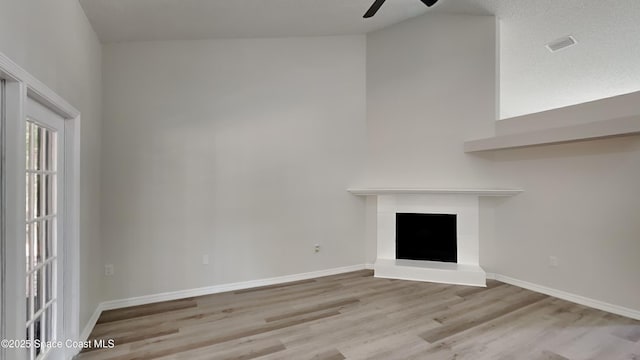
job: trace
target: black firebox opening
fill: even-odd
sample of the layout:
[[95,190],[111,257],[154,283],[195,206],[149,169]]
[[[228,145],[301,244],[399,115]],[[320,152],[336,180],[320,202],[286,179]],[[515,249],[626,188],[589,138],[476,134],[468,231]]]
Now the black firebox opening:
[[427,214],[405,213],[396,213],[396,259],[422,260],[448,262],[457,263],[457,230],[456,232],[457,215],[453,214]]

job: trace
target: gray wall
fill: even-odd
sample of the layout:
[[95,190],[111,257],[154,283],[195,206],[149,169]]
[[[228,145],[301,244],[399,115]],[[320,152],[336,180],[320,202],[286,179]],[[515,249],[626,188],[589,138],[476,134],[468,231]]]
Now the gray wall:
[[[510,199],[481,200],[481,265],[488,271],[640,311],[640,288],[638,284],[640,244],[640,187],[640,138],[634,137],[502,151],[466,156],[462,150],[463,141],[493,135],[495,122],[494,100],[493,35],[495,31],[491,18],[464,16],[433,16],[429,14],[370,34],[367,38],[367,96],[370,166],[367,181],[375,185],[441,187],[505,187],[522,188],[526,192]],[[369,209],[367,243],[372,246],[371,226],[375,226],[374,212]],[[577,80],[568,91],[579,93],[583,82]],[[557,256],[559,267],[549,267],[549,256]],[[540,76],[538,86],[555,86]],[[521,129],[532,128],[535,124],[523,123]],[[513,132],[520,127],[509,120]],[[512,110],[517,104],[502,104]],[[612,110],[596,109],[605,113]]]
[[[105,45],[104,52],[105,103],[103,140],[103,252],[106,262],[115,264],[115,276],[107,278],[107,300],[340,267],[364,263],[364,201],[347,193],[345,188],[358,182],[364,163],[365,141],[365,38],[361,36],[337,37],[157,42]],[[210,265],[202,265],[202,254],[209,254]],[[323,248],[317,255],[312,251],[316,242]]]
[[80,327],[81,331],[98,304],[102,299],[102,280],[100,250],[100,180],[101,82],[101,46],[77,0],[44,1],[32,0],[2,0],[0,4],[0,51],[56,92],[82,113],[81,132],[80,237]]
[[[586,102],[640,90],[640,49],[638,43],[640,4],[637,0],[589,1],[472,0],[473,2],[496,9],[501,19],[501,101],[500,118],[507,118]],[[573,35],[579,43],[575,46],[553,53],[546,48],[545,44],[567,35]]]
[[[633,309],[640,310],[640,288],[638,284],[640,244],[640,136],[496,152],[494,161],[498,164],[502,179],[525,190],[523,194],[517,196],[496,208],[495,271],[508,276]],[[549,256],[557,256],[559,267],[549,267]]]
[[[499,187],[502,181],[494,175],[494,164],[491,160],[465,154],[462,147],[465,140],[493,135],[496,114],[496,22],[493,17],[457,15],[428,14],[367,35],[367,96],[368,164],[366,185],[396,187],[468,188]],[[481,227],[481,259],[485,266],[492,263],[493,254],[491,246],[493,226],[491,220],[494,204],[482,200],[481,216],[485,219]],[[376,211],[374,199],[369,199],[367,210],[367,262],[373,262],[375,258]]]
[[492,162],[465,154],[462,150],[463,141],[472,138],[489,136],[493,134],[496,115],[496,96],[495,91],[496,65],[495,18],[485,16],[427,14],[369,34],[367,38],[367,100],[368,154],[367,185],[434,187],[479,187],[496,185],[491,170]]

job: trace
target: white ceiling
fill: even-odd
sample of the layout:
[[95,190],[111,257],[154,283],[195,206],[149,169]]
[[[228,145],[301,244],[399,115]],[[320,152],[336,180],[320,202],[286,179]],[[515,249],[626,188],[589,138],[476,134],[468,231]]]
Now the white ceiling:
[[582,23],[588,23],[592,29],[602,25],[602,14],[612,7],[621,8],[630,5],[637,7],[640,1],[636,0],[467,0],[442,0],[430,9],[425,6],[418,0],[388,0],[373,18],[363,20],[362,16],[374,0],[79,0],[98,36],[104,43],[134,41],[163,40],[186,40],[214,38],[280,37],[362,34],[429,12],[461,13],[479,15],[497,15],[507,27],[514,23],[524,23],[533,21],[541,25],[538,30],[549,32],[557,29],[559,25],[575,25],[576,18],[563,18],[578,9],[583,16]]
[[[426,13],[460,13],[497,16],[500,20],[500,119],[593,100],[640,90],[640,0],[442,0],[430,9],[417,0],[388,0],[373,18],[363,20],[362,16],[374,0],[79,0],[101,40],[106,43],[114,42],[219,38],[275,37],[362,34]],[[578,45],[552,54],[543,45],[566,35],[573,35],[578,41]]]
[[[443,0],[443,5],[437,10],[458,11],[476,14],[495,14],[500,20],[500,118],[506,118],[580,103],[640,90],[640,0]],[[573,35],[578,41],[577,45],[551,54],[543,45],[566,35]]]
[[363,20],[362,16],[374,0],[79,0],[99,37],[104,43],[132,41],[200,39],[213,38],[279,37],[360,34],[384,27],[424,13],[429,9],[418,0],[388,0],[373,18]]

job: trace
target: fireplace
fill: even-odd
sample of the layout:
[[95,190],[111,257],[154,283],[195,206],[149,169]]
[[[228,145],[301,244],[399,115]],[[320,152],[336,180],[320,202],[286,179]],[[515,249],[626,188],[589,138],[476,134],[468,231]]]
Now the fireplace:
[[457,214],[411,213],[396,213],[396,259],[433,261],[457,263]]
[[[377,196],[377,258],[374,266],[375,276],[379,277],[481,286],[485,286],[485,273],[479,265],[479,217],[478,196],[462,194],[408,194],[388,195]],[[406,235],[408,243],[402,241]]]
[[[373,268],[376,277],[479,286],[486,286],[486,274],[479,264],[480,218],[480,209],[479,198],[489,196],[513,196],[523,191],[516,189],[483,189],[373,188],[353,188],[347,190],[355,195],[376,196],[375,232],[376,236],[376,258]],[[403,236],[403,219],[406,214],[415,219],[427,220],[427,225],[434,218],[446,219],[442,228],[435,228],[428,225],[424,228],[420,225],[416,231],[419,246],[443,239],[440,235],[441,231],[449,235],[449,240],[454,239],[455,249],[446,246],[447,256],[429,254],[430,260],[416,259],[424,257],[421,250],[405,258],[403,244],[398,245],[396,241],[398,232]]]

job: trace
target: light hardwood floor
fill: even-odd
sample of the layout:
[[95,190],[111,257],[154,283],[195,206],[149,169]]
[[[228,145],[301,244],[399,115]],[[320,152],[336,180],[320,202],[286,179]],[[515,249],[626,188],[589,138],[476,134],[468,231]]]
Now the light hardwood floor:
[[355,272],[286,284],[147,305],[104,312],[91,335],[91,339],[115,339],[115,348],[84,351],[75,359],[332,359],[640,359],[640,322],[568,302],[495,281],[489,281],[487,288],[481,288],[373,278],[371,271]]

